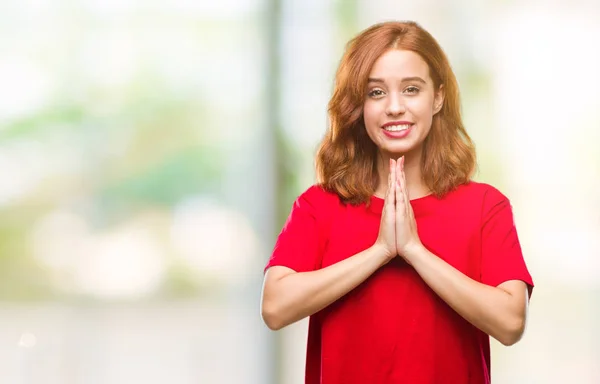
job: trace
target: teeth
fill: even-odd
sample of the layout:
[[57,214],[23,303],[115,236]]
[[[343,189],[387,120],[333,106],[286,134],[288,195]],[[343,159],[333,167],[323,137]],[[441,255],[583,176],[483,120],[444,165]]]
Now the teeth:
[[394,132],[397,131],[402,131],[407,129],[411,126],[409,125],[391,125],[393,126],[388,126],[384,128],[385,130]]

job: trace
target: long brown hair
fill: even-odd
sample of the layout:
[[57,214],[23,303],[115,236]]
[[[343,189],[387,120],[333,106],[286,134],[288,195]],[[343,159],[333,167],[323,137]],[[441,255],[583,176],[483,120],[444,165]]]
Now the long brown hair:
[[415,22],[387,22],[373,25],[352,39],[347,46],[336,74],[334,90],[328,106],[329,127],[319,147],[316,157],[316,169],[318,181],[326,190],[337,193],[343,201],[353,204],[368,203],[378,185],[377,161],[378,149],[366,133],[363,116],[363,108],[368,77],[376,60],[389,49],[410,50],[420,55],[428,65],[435,90],[444,85],[445,96],[441,110],[433,116],[432,127],[423,144],[423,154],[421,160],[421,169],[425,184],[439,198],[456,187],[469,181],[476,164],[475,148],[462,123],[458,85],[446,55],[433,37]]

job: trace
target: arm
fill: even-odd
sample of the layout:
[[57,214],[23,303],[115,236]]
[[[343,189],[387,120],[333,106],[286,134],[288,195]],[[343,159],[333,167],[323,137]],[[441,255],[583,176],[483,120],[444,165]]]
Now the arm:
[[277,330],[315,313],[326,307],[353,289],[365,280],[374,272],[389,261],[389,257],[384,249],[377,244],[363,251],[342,261],[319,270],[298,273],[289,268],[281,266],[274,266],[268,269],[264,279],[261,307],[262,318],[270,329]]
[[[522,280],[502,278],[506,276],[519,276],[526,277],[527,273],[523,262],[509,203],[501,194],[492,192],[486,206],[482,231],[483,242],[482,249],[482,280],[488,284],[481,283],[468,277],[426,249],[419,239],[413,212],[406,192],[406,183],[402,160],[398,166],[398,182],[396,186],[396,237],[398,253],[412,266],[431,289],[460,315],[480,330],[493,337],[505,345],[512,345],[522,337],[525,328],[528,302],[528,285]],[[515,274],[515,269],[521,273]]]
[[527,286],[524,282],[517,280],[508,281],[494,287],[480,283],[470,278],[427,250],[424,246],[419,246],[405,258],[415,269],[428,286],[459,314],[473,325],[496,339],[503,344],[509,346],[519,341],[524,332],[528,305],[528,295]]
[[[264,279],[261,306],[261,313],[264,321],[270,329],[277,330],[321,310],[346,294],[364,281],[382,266],[386,264],[397,255],[395,244],[395,210],[392,173],[388,177],[388,186],[377,240],[373,246],[337,263],[321,269],[302,272],[297,272],[293,269],[287,267],[274,265],[268,269]],[[284,259],[290,261],[289,256],[295,254],[295,259],[304,259],[305,253],[298,253],[298,245],[305,243],[305,233],[299,228],[293,242],[286,243],[278,248],[279,255],[284,254]],[[308,253],[316,252],[313,246]]]

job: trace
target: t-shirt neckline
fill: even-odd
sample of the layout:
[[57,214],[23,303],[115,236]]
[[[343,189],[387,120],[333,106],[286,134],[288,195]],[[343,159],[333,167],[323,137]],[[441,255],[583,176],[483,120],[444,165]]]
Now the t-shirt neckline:
[[[431,193],[426,195],[410,200],[411,205],[416,215],[417,211],[427,206],[431,201],[436,200],[435,194]],[[376,213],[381,213],[384,205],[385,199],[372,195],[370,199],[370,210]]]

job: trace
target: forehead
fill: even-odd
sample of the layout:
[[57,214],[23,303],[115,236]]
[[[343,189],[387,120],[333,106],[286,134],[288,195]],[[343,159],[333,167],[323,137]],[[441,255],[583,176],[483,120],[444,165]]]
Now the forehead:
[[418,76],[429,82],[431,81],[429,74],[429,69],[427,63],[416,53],[412,51],[392,49],[384,53],[375,61],[369,77],[374,78],[391,79]]

